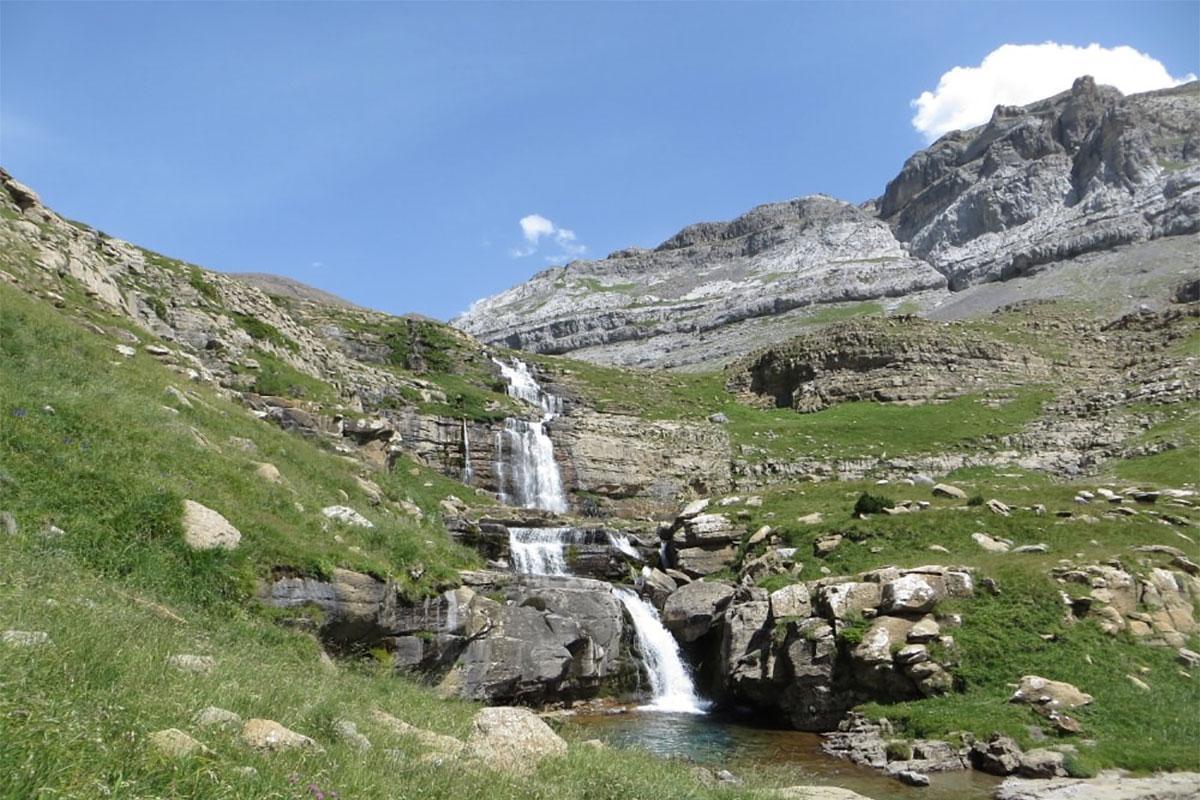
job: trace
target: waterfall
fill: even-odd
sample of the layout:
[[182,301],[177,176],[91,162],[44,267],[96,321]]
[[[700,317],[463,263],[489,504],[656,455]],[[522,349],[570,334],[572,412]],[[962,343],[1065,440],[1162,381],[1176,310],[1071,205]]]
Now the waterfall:
[[628,588],[613,587],[614,593],[630,614],[652,688],[652,701],[645,709],[668,712],[698,714],[705,713],[705,705],[698,697],[691,677],[683,661],[676,640],[662,624],[655,607]]
[[611,545],[620,552],[633,558],[640,559],[640,554],[633,546],[628,536],[624,534],[609,532],[608,537]]
[[[569,509],[551,440],[543,426],[562,412],[562,399],[543,391],[524,362],[514,359],[510,365],[495,359],[506,382],[507,395],[542,409],[540,422],[508,417],[496,435],[494,472],[502,503],[563,513]],[[652,688],[652,701],[647,710],[699,714],[706,712],[674,638],[661,622],[654,607],[627,588],[613,587],[612,591],[630,615]],[[582,532],[569,527],[532,528],[509,527],[509,551],[514,572],[524,575],[569,576],[565,549],[571,544],[582,542]],[[628,536],[610,532],[609,541],[612,547],[632,557],[639,557]]]
[[525,362],[514,360],[512,366],[496,360],[507,385],[506,391],[511,396],[536,406],[542,410],[542,419],[536,422],[517,418],[505,418],[503,429],[497,430],[495,475],[501,501],[507,504],[562,513],[568,510],[567,498],[563,488],[560,470],[554,456],[553,444],[544,426],[562,411],[562,399],[541,390]]
[[471,464],[470,442],[467,419],[463,418],[462,423],[463,466],[461,477],[462,482],[469,485],[473,478],[473,472]]
[[529,528],[509,527],[509,544],[511,563],[515,572],[524,575],[549,575],[562,576],[570,574],[566,562],[566,548],[569,544],[581,542],[583,538],[582,531],[567,527]]

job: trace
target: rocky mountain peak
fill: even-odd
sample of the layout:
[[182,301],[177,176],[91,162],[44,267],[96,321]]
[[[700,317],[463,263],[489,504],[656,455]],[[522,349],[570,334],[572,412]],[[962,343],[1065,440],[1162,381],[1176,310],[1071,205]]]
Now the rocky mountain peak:
[[860,207],[823,195],[760,205],[730,221],[690,224],[652,250],[628,247],[601,261],[582,261],[540,273],[525,283],[478,303],[453,323],[485,341],[539,352],[572,354],[598,362],[667,367],[728,361],[773,340],[820,304],[899,298],[1011,279],[1097,250],[1200,231],[1200,83],[1130,96],[1083,75],[1066,92],[1023,106],[997,106],[988,122],[972,130],[950,132],[909,158],[878,199]]

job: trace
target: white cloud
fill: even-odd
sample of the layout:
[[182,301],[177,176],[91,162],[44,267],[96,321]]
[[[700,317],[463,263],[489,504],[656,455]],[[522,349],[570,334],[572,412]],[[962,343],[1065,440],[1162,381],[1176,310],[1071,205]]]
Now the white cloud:
[[1093,44],[1083,47],[1047,42],[1042,44],[1005,44],[990,52],[977,67],[953,67],[940,77],[936,90],[924,92],[910,104],[917,110],[911,124],[930,141],[951,130],[970,128],[988,121],[996,104],[1024,105],[1069,89],[1075,79],[1082,75],[1092,75],[1098,83],[1114,86],[1126,94],[1171,87],[1195,79],[1194,74],[1175,79],[1161,62],[1128,46],[1106,48]]
[[520,219],[519,222],[524,237],[531,245],[536,245],[541,237],[553,234],[555,231],[555,226],[550,220],[538,214],[530,214]]
[[522,258],[538,253],[545,240],[553,245],[553,252],[542,254],[547,262],[561,263],[581,257],[587,250],[586,246],[577,241],[577,236],[574,230],[556,226],[552,221],[537,213],[527,215],[518,221],[526,244],[511,248],[508,253],[514,258]]

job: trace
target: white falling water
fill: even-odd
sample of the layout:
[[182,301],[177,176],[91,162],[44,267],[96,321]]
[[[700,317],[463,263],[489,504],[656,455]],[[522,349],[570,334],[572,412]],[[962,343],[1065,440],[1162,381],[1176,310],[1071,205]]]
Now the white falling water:
[[565,527],[531,528],[509,527],[509,548],[513,570],[519,574],[528,575],[552,575],[561,576],[570,574],[566,562],[566,548],[569,544],[582,540],[582,533],[573,528]]
[[640,554],[633,546],[629,537],[624,534],[609,532],[608,537],[611,545],[619,551],[633,558],[640,558]]
[[697,695],[691,676],[683,660],[676,640],[663,625],[654,606],[627,588],[614,587],[613,591],[630,614],[652,688],[652,702],[643,708],[656,711],[697,714],[706,713],[705,705]]
[[463,466],[462,474],[461,476],[462,482],[469,485],[473,478],[473,470],[471,464],[471,456],[469,434],[467,421],[464,417],[462,421]]
[[506,418],[503,428],[496,432],[496,456],[495,473],[501,501],[508,504],[563,513],[568,510],[567,498],[563,488],[560,470],[554,456],[553,443],[543,427],[562,411],[561,399],[542,390],[523,361],[515,360],[511,366],[497,360],[510,396],[539,407],[543,413],[541,421],[536,422],[517,418]]

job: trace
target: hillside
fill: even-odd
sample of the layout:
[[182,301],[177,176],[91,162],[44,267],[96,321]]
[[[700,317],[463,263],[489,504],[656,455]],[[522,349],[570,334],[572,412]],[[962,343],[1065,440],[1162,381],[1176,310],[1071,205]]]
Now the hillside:
[[[1200,226],[1200,83],[1126,97],[1085,77],[1069,91],[1022,108],[999,107],[987,125],[946,135],[909,159],[879,198],[862,209],[822,195],[761,206],[730,222],[693,224],[652,250],[624,249],[598,261],[577,261],[539,273],[527,282],[477,303],[453,323],[484,341],[533,352],[568,354],[597,363],[692,369],[712,368],[776,340],[849,316],[895,313],[937,314],[944,304],[970,310],[972,294],[990,292],[989,285],[1083,266],[1085,284],[1097,272],[1096,289],[1086,293],[1092,303],[1131,311],[1140,304],[1161,305],[1177,283]],[[1166,237],[1187,237],[1179,253],[1166,255],[1146,243]],[[1035,285],[1012,290],[1006,302],[1045,296],[1054,289]],[[1126,246],[1118,263],[1094,265],[1086,256]]]
[[[757,348],[717,371],[682,373],[605,366],[551,355],[519,355],[430,320],[389,315],[208,271],[64,220],[9,174],[0,172],[0,515],[7,546],[0,553],[0,763],[12,766],[0,796],[330,797],[781,798],[985,798],[1004,785],[1035,794],[1050,776],[1084,778],[1106,768],[1197,771],[1198,527],[1200,306],[1186,295],[1134,313],[1066,300],[992,305],[957,322],[863,313]],[[892,235],[865,212],[824,199],[787,206],[784,229],[834,217],[867,238]],[[1009,702],[1027,675],[1070,684],[1087,703]],[[676,249],[748,247],[737,226],[693,230]],[[771,759],[740,741],[761,736],[795,756]],[[885,274],[884,262],[861,261],[862,275]],[[1160,247],[1193,240],[1175,235],[1141,244]],[[717,755],[684,748],[718,740]]]

